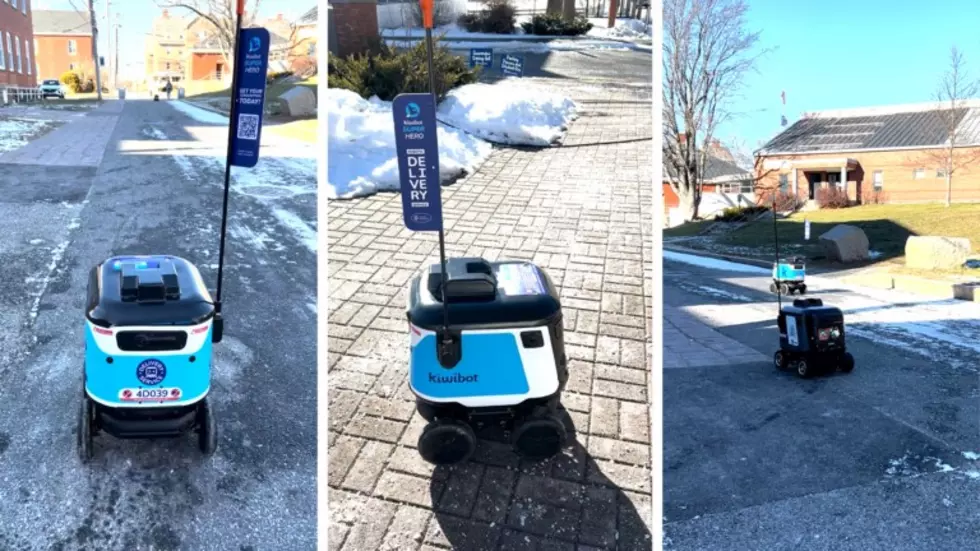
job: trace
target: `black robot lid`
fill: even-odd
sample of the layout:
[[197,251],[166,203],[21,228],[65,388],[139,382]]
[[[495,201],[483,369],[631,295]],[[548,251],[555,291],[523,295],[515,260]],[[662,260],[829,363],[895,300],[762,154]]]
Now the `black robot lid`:
[[[459,329],[483,329],[532,327],[549,323],[561,310],[559,296],[552,282],[545,272],[532,263],[520,261],[488,262],[480,258],[452,258],[447,261],[448,283],[446,287],[450,326]],[[443,325],[442,282],[441,267],[437,264],[430,267],[427,273],[413,279],[410,290],[408,316],[412,324],[425,329],[436,330]]]
[[92,323],[105,327],[143,325],[194,325],[209,320],[214,314],[213,302],[197,268],[186,260],[179,257],[166,255],[148,256],[123,256],[113,257],[94,267],[90,272],[86,313]]

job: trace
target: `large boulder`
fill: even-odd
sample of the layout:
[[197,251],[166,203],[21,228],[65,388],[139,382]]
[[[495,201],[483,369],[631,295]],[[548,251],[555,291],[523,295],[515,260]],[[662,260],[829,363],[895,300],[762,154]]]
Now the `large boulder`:
[[844,263],[859,262],[869,259],[869,241],[864,231],[856,226],[846,225],[837,225],[830,230],[819,236],[819,242],[823,248],[826,257],[831,261]]
[[316,98],[314,92],[307,87],[301,86],[295,86],[279,96],[279,98],[286,107],[287,114],[294,117],[301,117],[312,116],[316,114]]
[[960,238],[936,236],[910,236],[907,240],[905,248],[906,266],[910,268],[926,270],[933,270],[955,268],[963,266],[971,252],[971,244],[969,238]]

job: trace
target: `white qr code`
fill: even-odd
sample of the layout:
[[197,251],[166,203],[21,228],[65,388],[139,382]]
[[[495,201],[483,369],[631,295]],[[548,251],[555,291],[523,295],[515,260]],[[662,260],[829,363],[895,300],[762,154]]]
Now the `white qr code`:
[[259,116],[255,114],[239,114],[239,121],[237,133],[237,139],[254,140],[258,140],[259,124]]

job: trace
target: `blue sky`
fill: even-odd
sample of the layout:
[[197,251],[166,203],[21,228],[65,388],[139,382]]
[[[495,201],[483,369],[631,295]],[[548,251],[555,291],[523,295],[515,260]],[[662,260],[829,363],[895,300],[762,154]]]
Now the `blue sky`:
[[944,71],[948,68],[949,50],[954,44],[963,53],[967,71],[980,78],[980,3],[974,0],[749,0],[748,29],[762,31],[757,47],[773,49],[759,61],[757,72],[745,75],[744,86],[731,107],[741,116],[718,130],[717,137],[729,143],[736,137],[748,148],[755,149],[777,133],[783,108],[780,97],[781,90],[786,92],[785,114],[791,125],[805,111],[931,101]]
[[[122,24],[119,33],[119,55],[121,68],[132,63],[142,63],[143,55],[144,35],[150,31],[153,18],[157,16],[161,10],[155,0],[110,0],[110,8],[115,23]],[[273,17],[278,13],[283,13],[285,17],[291,18],[298,17],[317,4],[317,0],[260,0],[260,17]],[[88,0],[32,0],[33,9],[80,10],[87,10]],[[103,32],[106,0],[95,0],[94,4],[100,30],[99,43],[99,52],[101,56],[108,56],[107,33]],[[253,0],[247,0],[247,7],[253,6]],[[138,67],[138,74],[142,76],[142,68]]]

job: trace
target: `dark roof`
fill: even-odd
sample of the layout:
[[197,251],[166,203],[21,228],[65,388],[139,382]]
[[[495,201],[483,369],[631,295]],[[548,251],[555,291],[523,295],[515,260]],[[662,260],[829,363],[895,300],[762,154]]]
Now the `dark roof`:
[[965,107],[940,111],[934,109],[909,112],[858,115],[841,117],[822,116],[806,117],[798,121],[774,138],[761,149],[760,153],[820,152],[921,147],[943,145],[948,139],[947,122],[951,113],[957,127],[966,119],[971,109]]
[[[744,170],[732,162],[709,155],[706,160],[705,167],[704,181],[709,182],[713,180],[735,180],[752,177],[749,171]],[[673,179],[675,174],[673,168],[666,161],[663,166],[666,178]]]
[[315,6],[309,10],[299,17],[295,24],[301,25],[316,24],[318,20],[318,8],[319,7]]
[[35,35],[58,34],[92,35],[91,19],[89,12],[80,12],[73,10],[34,10],[32,14],[33,24],[33,31]]

